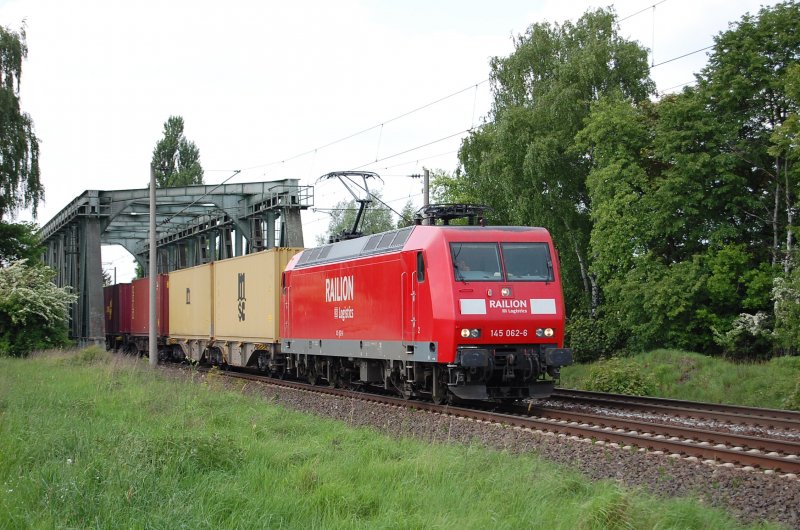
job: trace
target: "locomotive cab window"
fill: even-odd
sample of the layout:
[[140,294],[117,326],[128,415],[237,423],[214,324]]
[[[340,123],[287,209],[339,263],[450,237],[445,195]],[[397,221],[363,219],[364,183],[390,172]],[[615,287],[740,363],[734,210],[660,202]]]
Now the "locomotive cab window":
[[451,243],[450,247],[455,280],[460,281],[501,281],[502,277],[498,247],[496,243]]
[[553,267],[548,245],[544,243],[503,243],[501,247],[508,281],[553,281]]

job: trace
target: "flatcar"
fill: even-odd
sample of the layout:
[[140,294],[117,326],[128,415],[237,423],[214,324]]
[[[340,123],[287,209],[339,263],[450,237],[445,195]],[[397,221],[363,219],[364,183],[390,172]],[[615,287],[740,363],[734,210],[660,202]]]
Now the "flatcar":
[[314,382],[325,378],[331,385],[376,384],[407,397],[422,396],[440,402],[453,397],[463,400],[511,400],[549,396],[562,366],[572,363],[571,350],[563,348],[565,315],[558,263],[550,235],[543,228],[420,225],[304,250],[289,262],[281,280],[281,350],[287,369]]

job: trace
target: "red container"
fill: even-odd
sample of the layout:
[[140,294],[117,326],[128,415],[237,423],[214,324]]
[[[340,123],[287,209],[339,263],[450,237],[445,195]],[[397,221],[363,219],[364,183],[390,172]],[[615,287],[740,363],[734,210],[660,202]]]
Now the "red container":
[[132,287],[130,283],[107,286],[104,289],[104,313],[106,334],[113,335],[120,335],[130,333],[131,327],[131,297]]
[[[131,312],[130,323],[130,333],[134,335],[149,335],[149,278],[142,278],[132,282],[130,301]],[[157,314],[158,336],[167,336],[169,332],[168,283],[168,275],[159,275],[157,279],[157,295],[156,308]]]

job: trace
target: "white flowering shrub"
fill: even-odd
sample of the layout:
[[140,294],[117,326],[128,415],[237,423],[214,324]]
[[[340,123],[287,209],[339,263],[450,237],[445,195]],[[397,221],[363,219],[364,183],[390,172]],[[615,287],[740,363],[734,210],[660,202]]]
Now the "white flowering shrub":
[[773,338],[773,333],[771,329],[771,316],[764,312],[758,312],[754,314],[742,313],[733,320],[731,327],[727,332],[720,332],[717,328],[713,328],[714,339],[717,344],[722,347],[725,356],[732,359],[750,360],[769,357]]
[[0,268],[0,355],[24,355],[35,349],[63,346],[68,343],[68,321],[70,305],[76,301],[76,296],[69,292],[68,288],[59,288],[51,281],[55,275],[55,270],[40,264],[30,264],[24,259]]

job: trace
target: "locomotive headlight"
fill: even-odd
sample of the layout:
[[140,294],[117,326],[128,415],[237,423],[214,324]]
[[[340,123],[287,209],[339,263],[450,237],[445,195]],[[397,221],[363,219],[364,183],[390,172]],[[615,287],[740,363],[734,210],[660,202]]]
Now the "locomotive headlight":
[[480,329],[476,328],[463,328],[461,331],[461,336],[464,338],[480,338],[481,334]]
[[507,287],[503,287],[502,289],[501,287],[501,296],[506,297],[510,297],[512,293],[511,288]]
[[554,335],[554,329],[552,328],[537,328],[535,333],[537,337],[553,337]]

